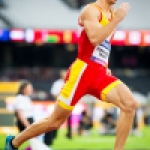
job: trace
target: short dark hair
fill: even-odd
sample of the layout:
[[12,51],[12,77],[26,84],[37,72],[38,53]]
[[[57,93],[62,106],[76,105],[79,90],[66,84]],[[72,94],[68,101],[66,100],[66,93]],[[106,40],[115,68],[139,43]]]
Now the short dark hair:
[[21,94],[25,95],[24,94],[24,90],[27,86],[28,85],[32,84],[28,81],[22,81],[20,84],[18,91],[16,95]]

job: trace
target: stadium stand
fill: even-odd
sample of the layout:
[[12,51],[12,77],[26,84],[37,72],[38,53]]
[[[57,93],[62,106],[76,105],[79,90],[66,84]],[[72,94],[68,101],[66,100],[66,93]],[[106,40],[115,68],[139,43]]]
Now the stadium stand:
[[79,9],[83,7],[85,4],[90,3],[95,1],[93,0],[70,0],[72,1],[68,0],[63,0],[68,6],[75,9]]
[[[76,28],[77,26],[77,18],[79,14],[79,11],[74,10],[74,11],[69,8],[64,2],[57,0],[52,0],[50,1],[46,0],[43,4],[43,1],[37,0],[21,0],[23,1],[15,0],[14,1],[8,0],[7,3],[8,7],[7,10],[2,10],[6,17],[13,21],[13,25],[16,27],[29,28],[51,28],[55,29],[72,28]],[[55,13],[58,11],[60,13]],[[17,13],[20,12],[22,13]]]
[[[73,6],[74,8],[78,7],[76,1],[78,0],[62,0],[45,0],[44,2],[39,0],[8,0],[6,1],[7,9],[0,10],[8,20],[12,23],[14,27],[29,28],[43,28],[64,29],[77,29],[77,22],[78,16],[81,10],[79,9],[72,9]],[[149,19],[147,19],[142,16],[147,16],[149,8],[149,4],[148,6],[149,0],[145,0],[143,4],[143,0],[138,0],[138,4],[137,2],[136,4],[134,0],[130,0],[131,9],[126,19],[119,25],[118,29],[129,29],[133,30],[140,29],[149,29],[150,23]],[[84,6],[87,2],[88,2],[92,0],[86,0],[82,5]],[[116,6],[117,6],[124,1],[120,0]],[[0,21],[0,27],[4,27],[2,23]],[[144,10],[141,10],[141,5],[143,6]],[[68,4],[69,2],[69,5],[65,5]]]

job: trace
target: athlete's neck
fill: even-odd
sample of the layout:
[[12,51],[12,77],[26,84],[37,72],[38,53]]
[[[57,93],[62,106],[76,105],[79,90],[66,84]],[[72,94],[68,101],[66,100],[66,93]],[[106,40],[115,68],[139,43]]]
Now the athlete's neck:
[[112,5],[106,2],[108,1],[104,0],[97,0],[96,3],[98,5],[104,10],[102,11],[109,12],[110,12],[111,6]]

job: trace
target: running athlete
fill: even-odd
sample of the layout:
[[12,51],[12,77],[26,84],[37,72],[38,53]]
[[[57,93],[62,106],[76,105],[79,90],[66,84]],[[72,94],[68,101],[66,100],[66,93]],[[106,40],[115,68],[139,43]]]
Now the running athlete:
[[70,68],[67,75],[65,84],[62,89],[59,96],[58,96],[54,111],[51,116],[38,122],[33,124],[17,136],[16,137],[9,135],[6,139],[6,143],[5,150],[14,150],[18,148],[24,142],[43,133],[59,128],[66,119],[68,118],[74,107],[81,97],[86,94],[90,94],[105,102],[112,103],[120,108],[120,114],[117,125],[117,130],[116,141],[114,146],[114,150],[123,150],[125,143],[130,131],[137,106],[137,102],[133,97],[128,87],[122,82],[115,77],[108,73],[108,59],[110,54],[111,48],[110,41],[113,34],[117,26],[126,16],[128,12],[130,7],[128,3],[122,3],[116,11],[114,12],[112,5],[116,3],[117,0],[97,0],[95,3],[89,4],[84,8],[79,17],[79,23],[81,28],[81,32],[79,40],[78,54],[77,58]]

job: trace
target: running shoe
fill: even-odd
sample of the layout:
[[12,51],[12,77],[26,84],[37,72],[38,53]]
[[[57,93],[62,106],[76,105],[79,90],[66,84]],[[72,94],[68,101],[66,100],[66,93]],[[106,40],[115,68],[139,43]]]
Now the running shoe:
[[6,137],[6,141],[4,150],[19,150],[15,148],[13,148],[11,143],[14,137],[15,136],[9,135]]

